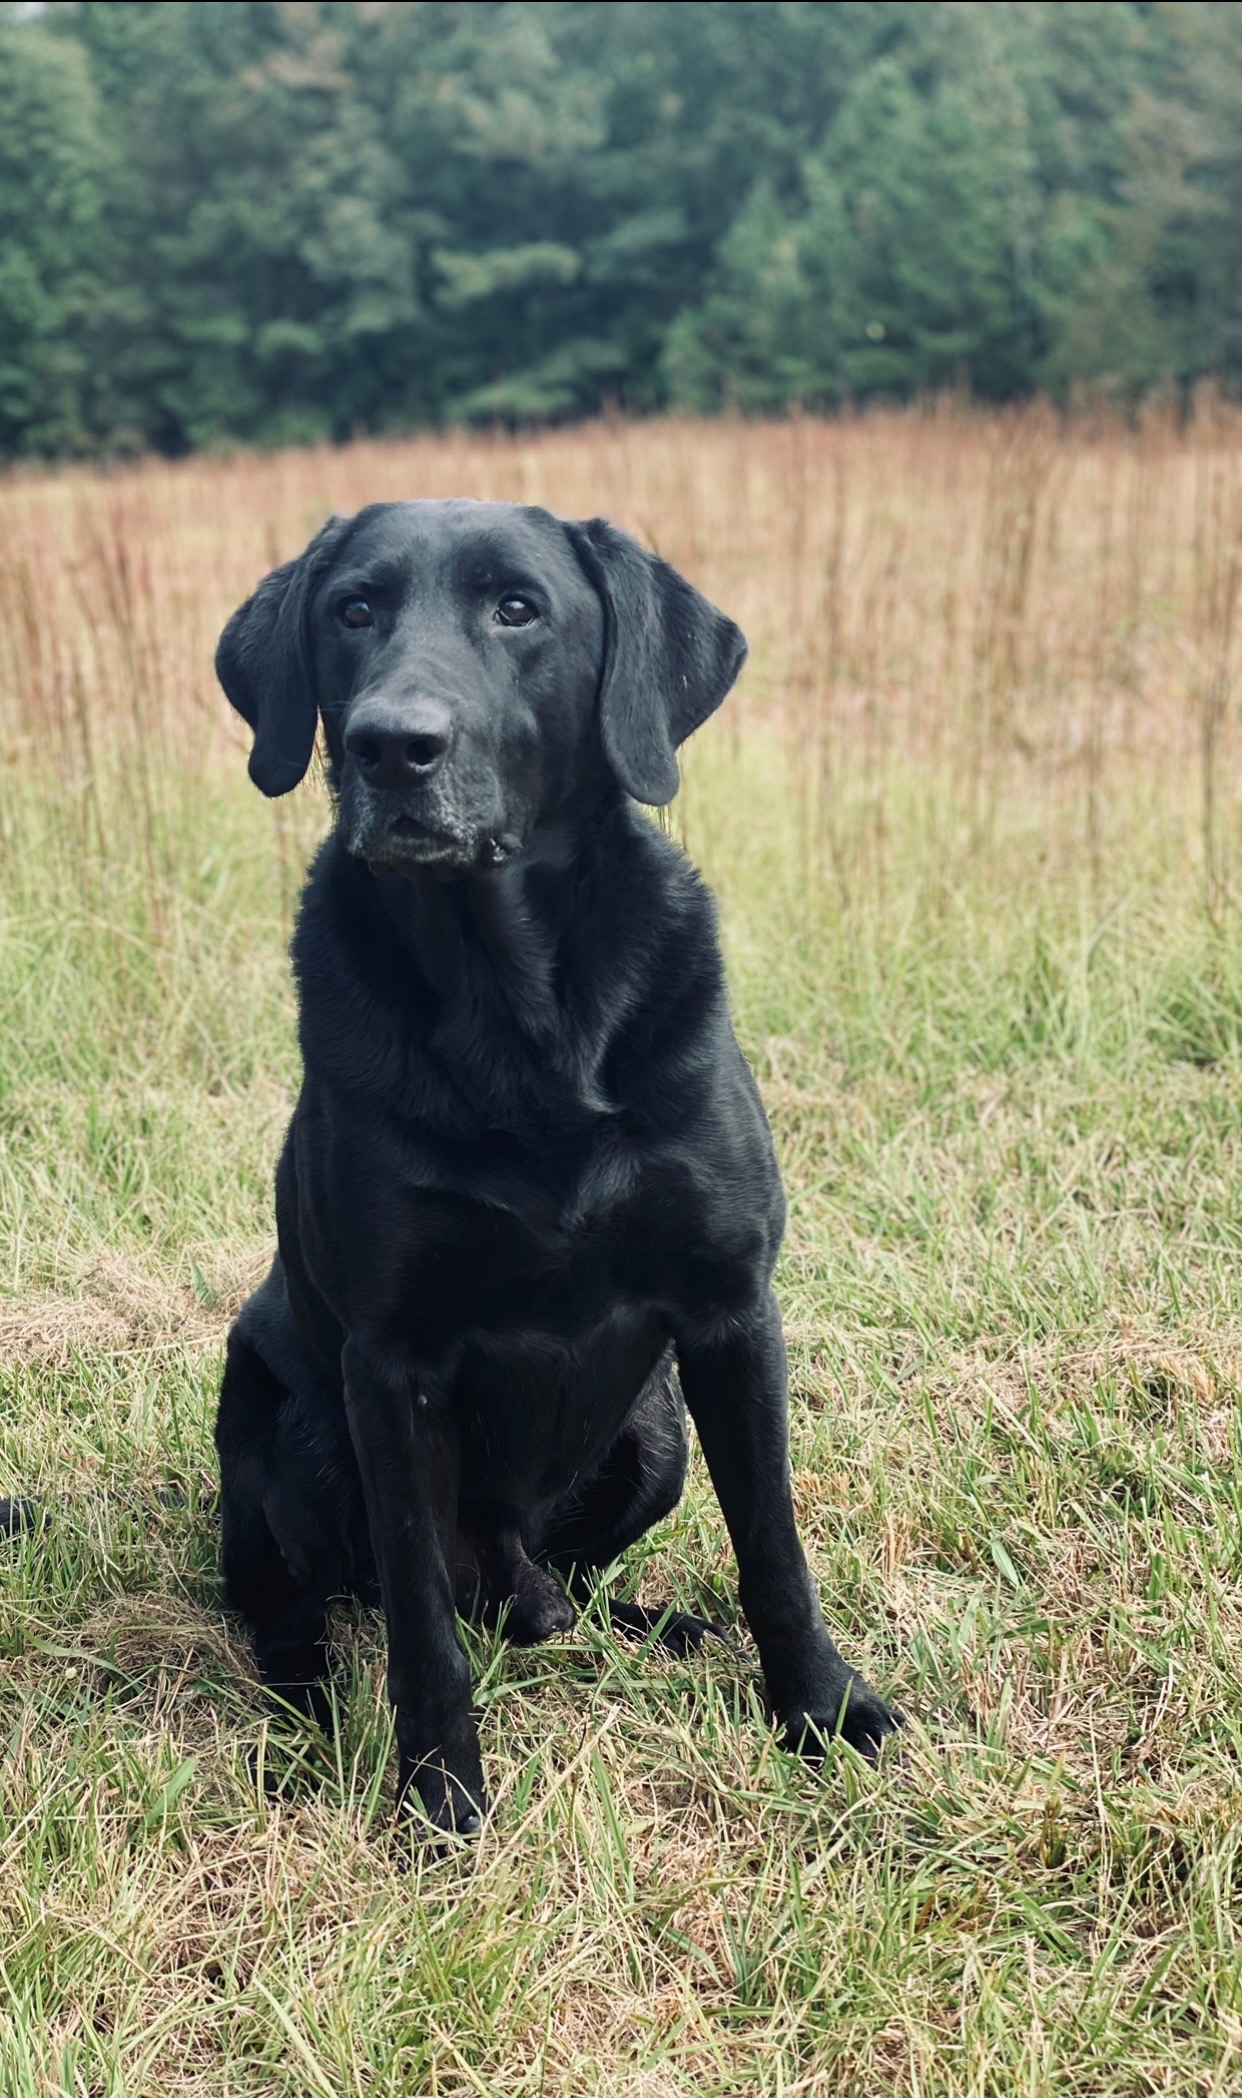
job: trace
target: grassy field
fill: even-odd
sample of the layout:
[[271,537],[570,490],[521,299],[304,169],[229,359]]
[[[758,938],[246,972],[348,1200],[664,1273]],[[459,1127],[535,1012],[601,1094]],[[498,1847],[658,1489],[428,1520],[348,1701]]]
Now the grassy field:
[[[680,2093],[995,2098],[1242,2090],[1242,1185],[1242,942],[1235,888],[1242,422],[1220,411],[1131,431],[949,408],[836,425],[603,427],[525,441],[443,440],[11,480],[0,490],[0,1488],[46,1495],[48,1527],[0,1551],[0,2092],[112,2098],[178,2093],[680,2098]],[[297,1076],[284,948],[304,854],[328,820],[321,786],[271,808],[255,796],[209,662],[226,611],[335,506],[441,492],[511,496],[620,520],[676,561],[748,627],[754,654],[738,695],[691,749],[673,823],[720,893],[739,1033],[764,1086],[792,1203],[780,1285],[792,1346],[796,1496],[830,1626],[911,1723],[902,1756],[871,1772],[840,1751],[816,1777],[775,1749],[745,1655],[681,1663],[615,1646],[596,1623],[528,1653],[471,1634],[495,1821],[477,1848],[413,1863],[388,1831],[391,1773],[378,1624],[360,1615],[337,1625],[349,1703],[337,1743],[274,1734],[216,1582],[210,1426],[224,1327],[270,1247],[270,1170]],[[644,1595],[737,1615],[723,1528],[700,1467],[683,1506],[625,1570]],[[280,1800],[255,1781],[256,1757],[287,1780]]]

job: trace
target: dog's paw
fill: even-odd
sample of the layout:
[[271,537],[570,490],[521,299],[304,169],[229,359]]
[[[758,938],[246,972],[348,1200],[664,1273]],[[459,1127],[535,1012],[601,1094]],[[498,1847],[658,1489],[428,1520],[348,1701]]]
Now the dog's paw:
[[434,1747],[429,1745],[430,1727],[417,1743],[400,1736],[397,1805],[398,1820],[413,1835],[433,1839],[438,1835],[478,1836],[488,1811],[477,1731],[472,1717],[462,1718],[436,1729],[440,1738]]
[[259,1661],[267,1692],[270,1715],[279,1725],[304,1721],[330,1735],[334,1733],[339,1715],[337,1703],[320,1666],[322,1655],[308,1652],[301,1667],[287,1668],[287,1656],[282,1654],[281,1659],[285,1666],[264,1665],[268,1658],[260,1653]]
[[702,1619],[686,1613],[672,1613],[655,1631],[655,1642],[675,1655],[688,1656],[716,1644],[736,1650],[737,1643],[728,1628],[714,1621]]
[[398,1821],[413,1836],[433,1840],[442,1834],[472,1838],[480,1835],[489,1809],[480,1774],[465,1780],[441,1764],[427,1762],[403,1767],[398,1790]]
[[577,1615],[572,1603],[557,1581],[541,1569],[530,1568],[530,1575],[539,1577],[527,1579],[512,1600],[504,1624],[506,1636],[516,1645],[534,1645],[573,1628]]
[[0,1538],[18,1536],[41,1527],[47,1519],[46,1512],[38,1501],[30,1499],[0,1499]]
[[311,1682],[272,1687],[274,1699],[278,1700],[281,1707],[289,1708],[301,1718],[316,1726],[327,1736],[333,1735],[337,1727],[338,1707],[328,1686],[322,1679]]
[[681,1658],[697,1652],[715,1641],[733,1647],[735,1643],[727,1628],[715,1622],[669,1609],[660,1610],[639,1605],[610,1601],[608,1607],[610,1623],[616,1630],[638,1639],[646,1640]]
[[860,1677],[853,1676],[846,1687],[844,1697],[836,1709],[800,1710],[787,1716],[781,1745],[789,1752],[810,1760],[821,1760],[833,1740],[843,1740],[869,1762],[877,1762],[884,1741],[905,1726],[903,1715],[883,1701]]

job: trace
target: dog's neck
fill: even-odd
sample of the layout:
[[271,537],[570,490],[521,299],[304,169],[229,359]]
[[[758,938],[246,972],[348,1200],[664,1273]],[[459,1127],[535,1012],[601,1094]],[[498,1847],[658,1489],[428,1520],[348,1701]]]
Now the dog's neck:
[[[408,877],[378,872],[371,877],[385,916],[434,996],[438,1009],[429,1042],[459,1086],[480,1103],[524,1121],[532,1113],[611,1114],[599,1073],[611,1036],[626,1009],[626,958],[592,929],[606,880],[624,880],[625,841],[636,817],[617,799],[575,819],[539,828],[507,865],[448,881],[429,869]],[[609,997],[595,995],[600,971],[609,972]]]
[[401,939],[412,952],[441,1003],[449,1006],[463,995],[475,999],[479,975],[493,978],[512,1022],[532,1042],[543,1042],[559,1033],[563,1017],[556,991],[557,959],[568,891],[590,840],[564,825],[536,831],[516,857],[503,866],[445,881],[435,869],[421,870],[412,877],[379,876],[384,906]]

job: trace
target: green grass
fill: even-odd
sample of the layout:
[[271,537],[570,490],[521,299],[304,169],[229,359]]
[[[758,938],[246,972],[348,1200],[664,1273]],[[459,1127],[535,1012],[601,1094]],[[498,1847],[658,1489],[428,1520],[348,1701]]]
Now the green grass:
[[[695,751],[679,820],[720,896],[740,1034],[765,1087],[791,1200],[780,1288],[792,1344],[796,1499],[831,1626],[911,1720],[904,1752],[873,1773],[840,1750],[817,1777],[776,1750],[744,1655],[680,1663],[616,1646],[595,1623],[531,1653],[471,1633],[495,1821],[475,1850],[414,1860],[388,1828],[392,1770],[378,1626],[359,1616],[338,1626],[348,1705],[337,1744],[272,1731],[215,1581],[210,1426],[224,1324],[270,1241],[269,1173],[297,1072],[284,951],[292,867],[324,814],[312,794],[279,831],[235,768],[135,814],[105,782],[71,820],[32,786],[9,790],[0,912],[0,1486],[48,1495],[51,1521],[0,1557],[0,2091],[16,2094],[619,2094],[1101,2094],[1227,2092],[1242,2086],[1242,1543],[1239,1078],[1242,1073],[1242,937],[1207,920],[1181,785],[1117,781],[1110,829],[1087,851],[1074,808],[1010,782],[983,826],[952,779],[893,771],[817,809],[801,766],[718,736]],[[737,1612],[721,1519],[698,1467],[684,1505],[626,1568],[646,1596]],[[256,1757],[287,1780],[277,1802],[255,1780]],[[163,1484],[189,1489],[190,1513],[153,1499]]]

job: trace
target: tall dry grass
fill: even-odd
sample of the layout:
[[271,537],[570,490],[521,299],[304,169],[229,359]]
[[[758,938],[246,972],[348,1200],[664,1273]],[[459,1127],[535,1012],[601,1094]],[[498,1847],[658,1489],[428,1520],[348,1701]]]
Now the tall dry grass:
[[[169,761],[179,780],[217,765],[241,733],[229,723],[209,667],[221,621],[268,567],[297,551],[326,515],[371,501],[457,494],[542,503],[570,516],[606,513],[668,557],[741,620],[753,650],[741,696],[725,718],[734,741],[755,726],[793,747],[816,855],[850,883],[833,824],[840,783],[872,805],[874,850],[883,853],[885,785],[895,765],[947,784],[984,836],[1006,791],[1036,796],[1082,832],[1098,865],[1110,814],[1137,778],[1197,780],[1203,897],[1217,915],[1232,894],[1231,777],[1238,750],[1231,691],[1237,668],[1242,557],[1242,415],[1208,402],[1189,427],[1168,414],[1066,427],[1043,407],[990,415],[953,405],[835,422],[607,424],[531,437],[433,437],[388,443],[14,478],[0,486],[0,737],[8,786],[47,770],[58,780],[82,859],[104,848],[108,820],[149,840]],[[123,757],[123,790],[104,807],[93,789],[101,763]]]

